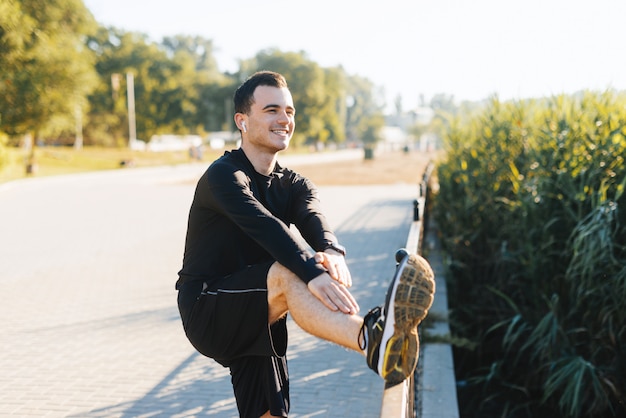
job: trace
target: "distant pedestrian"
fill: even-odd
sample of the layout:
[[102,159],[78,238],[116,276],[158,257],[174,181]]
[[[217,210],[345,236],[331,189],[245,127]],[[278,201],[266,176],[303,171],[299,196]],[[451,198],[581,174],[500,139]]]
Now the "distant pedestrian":
[[[277,163],[277,154],[288,147],[295,128],[294,116],[296,111],[290,91],[282,75],[265,71],[253,74],[234,92],[235,122],[241,133],[241,146],[213,162],[198,182],[190,210],[183,262],[177,283],[179,308],[186,335],[198,351],[230,369],[237,406],[241,417],[287,417],[289,409],[289,379],[286,360],[287,338],[286,316],[289,312],[297,324],[307,332],[365,355],[367,365],[391,384],[400,383],[413,372],[417,363],[419,347],[417,328],[431,306],[435,287],[433,273],[426,260],[416,254],[408,254],[402,259],[392,280],[383,306],[374,308],[363,318],[357,315],[360,308],[349,290],[352,280],[345,258],[346,254],[321,212],[316,187],[307,179]],[[290,225],[294,225],[315,252],[311,253],[291,232]]]
[[190,146],[188,151],[189,155],[189,158],[193,160],[201,161],[203,157],[203,148],[202,144],[197,144],[199,145],[192,145]]

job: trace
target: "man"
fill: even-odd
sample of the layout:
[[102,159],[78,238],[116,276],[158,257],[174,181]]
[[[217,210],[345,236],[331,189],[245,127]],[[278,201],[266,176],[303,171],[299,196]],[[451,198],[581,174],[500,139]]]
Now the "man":
[[[310,181],[277,163],[277,153],[287,148],[295,127],[295,108],[286,81],[280,74],[265,71],[254,74],[239,87],[234,96],[235,111],[234,120],[241,133],[241,148],[225,154],[213,163],[199,180],[190,210],[183,263],[177,283],[179,308],[186,335],[199,352],[230,368],[237,406],[242,417],[274,416],[286,417],[289,410],[289,383],[285,356],[287,345],[286,314],[290,313],[297,324],[311,334],[364,354],[368,365],[390,384],[399,383],[414,371],[418,354],[417,326],[431,305],[434,292],[433,273],[425,260],[415,254],[404,257],[390,286],[384,308],[373,308],[364,318],[358,317],[359,306],[349,291],[352,281],[345,259],[345,249],[340,245],[320,210],[316,189]],[[311,253],[289,230],[293,223],[316,254]]]

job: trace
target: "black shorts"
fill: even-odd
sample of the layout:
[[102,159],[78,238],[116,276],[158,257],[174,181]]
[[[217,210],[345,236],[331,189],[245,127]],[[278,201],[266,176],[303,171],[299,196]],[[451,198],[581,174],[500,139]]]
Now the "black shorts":
[[250,266],[232,275],[205,283],[199,282],[190,282],[180,288],[178,296],[178,305],[185,332],[190,342],[201,354],[214,359],[224,366],[230,368],[233,386],[239,412],[241,417],[258,417],[270,409],[272,415],[286,417],[289,410],[289,385],[286,359],[287,339],[286,318],[268,326],[267,274],[273,262]]

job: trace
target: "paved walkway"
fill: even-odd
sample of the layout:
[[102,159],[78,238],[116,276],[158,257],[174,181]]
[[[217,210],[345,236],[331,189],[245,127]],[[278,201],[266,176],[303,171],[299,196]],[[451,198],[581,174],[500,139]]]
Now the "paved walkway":
[[[137,417],[238,416],[227,370],[195,352],[184,336],[176,308],[174,284],[181,263],[187,214],[197,177],[205,170],[204,164],[179,167],[119,170],[112,172],[27,180],[0,186],[0,281],[2,300],[0,307],[0,416],[101,417]],[[349,249],[348,259],[355,284],[353,289],[364,314],[372,305],[381,303],[394,267],[393,252],[405,244],[411,220],[416,187],[413,183],[388,186],[326,187],[320,190],[321,200],[342,243]],[[290,344],[288,354],[291,377],[292,417],[379,417],[383,381],[367,368],[361,356],[307,335],[290,322]]]

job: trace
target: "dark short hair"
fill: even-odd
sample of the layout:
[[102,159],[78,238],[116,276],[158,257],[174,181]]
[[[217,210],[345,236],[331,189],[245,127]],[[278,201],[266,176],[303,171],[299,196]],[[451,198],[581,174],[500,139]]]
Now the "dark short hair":
[[250,76],[246,81],[237,88],[234,95],[234,107],[235,113],[239,113],[248,114],[252,105],[254,102],[254,92],[258,86],[268,86],[280,88],[288,88],[287,82],[281,74],[270,71],[259,71]]

